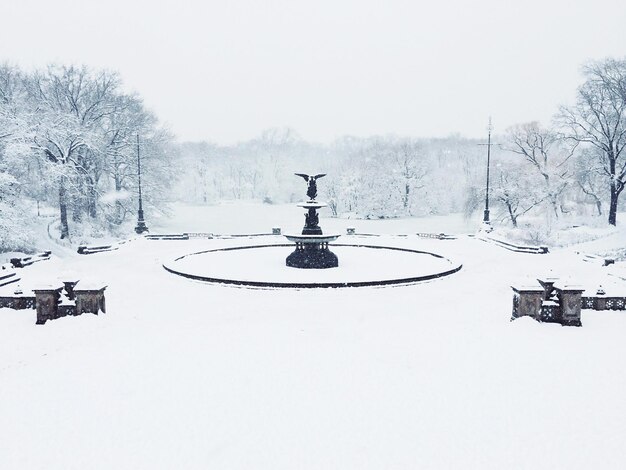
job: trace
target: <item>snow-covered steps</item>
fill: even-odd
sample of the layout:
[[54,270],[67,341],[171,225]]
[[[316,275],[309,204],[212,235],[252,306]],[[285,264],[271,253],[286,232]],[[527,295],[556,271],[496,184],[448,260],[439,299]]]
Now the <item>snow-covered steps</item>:
[[116,250],[119,248],[116,243],[111,245],[107,245],[93,246],[82,245],[78,247],[77,252],[79,254],[91,254],[103,252]]
[[188,240],[190,239],[189,234],[185,233],[181,233],[183,234],[155,234],[147,235],[144,237],[148,240]]
[[489,243],[492,243],[508,250],[520,253],[539,254],[546,254],[549,252],[548,247],[544,246],[540,246],[518,245],[511,242],[488,235],[481,233],[476,236],[476,238]]
[[583,261],[599,264],[603,266],[608,266],[614,264],[615,260],[612,258],[606,258],[599,256],[591,254],[587,254],[577,251],[576,253],[582,256]]
[[10,263],[16,268],[22,268],[30,265],[36,262],[41,261],[48,260],[52,252],[48,250],[28,257],[20,258],[11,258]]
[[144,237],[135,237],[131,238],[122,240],[109,244],[97,245],[80,245],[77,250],[77,254],[92,254],[104,252],[117,250],[123,245]]
[[16,272],[12,270],[12,271],[7,272],[7,273],[0,271],[0,287],[4,286],[20,281],[21,278],[19,276],[18,277]]

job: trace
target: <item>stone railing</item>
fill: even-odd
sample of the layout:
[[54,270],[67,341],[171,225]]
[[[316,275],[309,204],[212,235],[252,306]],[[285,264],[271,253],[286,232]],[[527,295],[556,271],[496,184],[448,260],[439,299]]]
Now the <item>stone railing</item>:
[[607,296],[603,294],[597,294],[594,296],[582,296],[582,309],[603,310],[626,310],[626,297]]
[[78,281],[67,281],[67,282],[37,287],[30,292],[23,293],[19,290],[10,295],[0,296],[0,308],[9,308],[17,310],[26,309],[36,309],[37,315],[36,324],[44,324],[48,321],[66,316],[76,316],[85,313],[97,314],[106,311],[104,292],[107,286],[100,284],[78,283]]
[[35,309],[36,301],[35,296],[31,294],[14,294],[10,296],[0,296],[0,308],[10,308],[15,310],[30,309]]
[[513,290],[513,308],[511,320],[524,316],[529,316],[541,322],[559,323],[564,326],[582,326],[581,320],[582,298],[583,288],[575,285],[558,285],[555,279],[548,278],[539,280],[537,285],[521,285],[511,286]]
[[39,287],[33,290],[35,297],[35,304],[37,312],[37,324],[44,324],[48,321],[66,316],[77,316],[83,313],[92,313],[97,315],[101,311],[106,313],[104,293],[106,286],[101,284],[79,284],[78,281],[68,281],[61,285],[52,285]]

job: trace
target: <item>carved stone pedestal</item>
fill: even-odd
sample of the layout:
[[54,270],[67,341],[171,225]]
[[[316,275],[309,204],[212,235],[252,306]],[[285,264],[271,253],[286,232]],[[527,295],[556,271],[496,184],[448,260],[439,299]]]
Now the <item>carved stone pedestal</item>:
[[107,286],[101,285],[82,285],[79,283],[74,289],[74,293],[76,300],[76,315],[80,315],[83,313],[92,313],[97,315],[101,311],[106,314],[106,309],[104,291]]
[[567,285],[563,286],[555,286],[561,309],[561,324],[564,326],[582,326],[581,320],[582,296],[584,289],[578,286],[572,286]]
[[514,292],[513,301],[513,307],[511,321],[522,316],[529,316],[537,320],[540,320],[540,314],[545,290],[539,286],[528,286],[520,285],[518,286],[511,286]]
[[58,306],[60,301],[61,291],[64,287],[62,286],[44,286],[33,290],[35,297],[37,317],[36,324],[45,324],[46,321],[58,318],[59,314]]

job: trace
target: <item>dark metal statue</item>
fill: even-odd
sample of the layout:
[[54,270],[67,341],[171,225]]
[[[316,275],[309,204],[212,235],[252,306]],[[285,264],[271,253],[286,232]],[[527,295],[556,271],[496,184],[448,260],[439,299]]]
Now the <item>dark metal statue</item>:
[[[313,208],[309,208],[308,212],[305,216],[305,226],[309,229],[314,229],[318,228],[319,222],[319,217],[315,209]],[[320,230],[320,235],[321,233],[321,228]]]
[[317,189],[316,180],[322,177],[327,175],[325,174],[320,174],[312,176],[310,175],[295,173],[295,175],[302,177],[308,184],[307,193],[306,193],[310,200],[315,200],[317,193]]

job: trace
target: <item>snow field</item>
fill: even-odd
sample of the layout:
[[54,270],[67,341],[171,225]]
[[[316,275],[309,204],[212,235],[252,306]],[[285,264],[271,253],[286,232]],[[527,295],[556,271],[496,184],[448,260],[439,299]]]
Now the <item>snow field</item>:
[[164,260],[203,249],[250,244],[252,240],[133,241],[116,251],[86,256],[71,256],[37,264],[24,271],[33,282],[63,273],[107,281],[107,315],[64,318],[36,327],[34,311],[0,310],[0,468],[39,469],[170,469],[289,469],[524,468],[621,469],[626,463],[626,429],[625,312],[583,312],[583,328],[568,328],[523,318],[511,323],[511,283],[546,272],[619,289],[623,284],[598,265],[584,262],[567,249],[544,255],[516,254],[469,237],[446,241],[381,236],[378,243],[436,252],[464,263],[461,271],[451,276],[417,285],[385,288],[302,290],[254,290],[205,284],[169,274],[160,266]]

